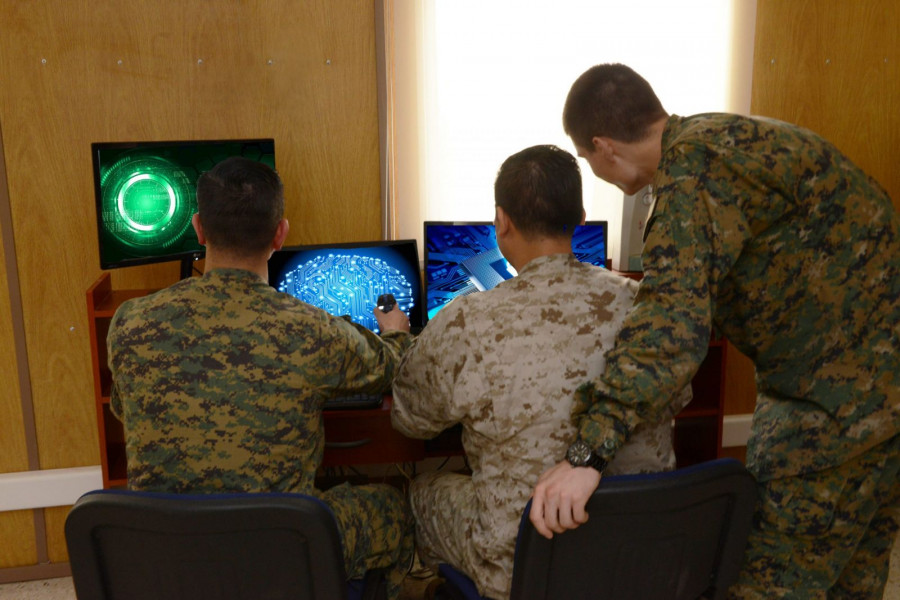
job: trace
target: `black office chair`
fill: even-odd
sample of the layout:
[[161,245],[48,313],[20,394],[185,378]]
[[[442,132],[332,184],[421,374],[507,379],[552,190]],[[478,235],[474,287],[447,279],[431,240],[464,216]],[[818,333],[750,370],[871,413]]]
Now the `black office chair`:
[[98,489],[79,498],[66,519],[65,532],[75,590],[79,600],[179,600],[300,599],[323,600],[384,597],[384,586],[380,571],[367,576],[365,583],[346,581],[340,536],[331,509],[317,498],[299,494],[241,494],[183,495]]
[[[718,459],[678,470],[659,474],[604,477],[587,505],[589,520],[582,526],[547,539],[538,534],[528,518],[531,502],[526,507],[517,539],[511,596],[512,600],[604,599],[619,600],[687,600],[723,598],[739,574],[756,501],[755,480],[738,460]],[[481,600],[471,579],[449,565],[440,565],[439,574],[445,581],[434,594],[437,599]]]

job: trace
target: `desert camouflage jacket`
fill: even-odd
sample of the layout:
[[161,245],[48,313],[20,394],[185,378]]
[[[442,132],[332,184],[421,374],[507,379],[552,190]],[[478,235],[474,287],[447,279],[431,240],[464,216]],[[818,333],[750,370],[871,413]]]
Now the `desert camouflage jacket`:
[[[488,291],[457,298],[441,310],[426,326],[404,358],[394,386],[392,424],[409,437],[428,438],[459,422],[463,427],[462,439],[471,468],[478,506],[470,507],[475,516],[470,539],[483,557],[499,557],[511,571],[516,534],[522,511],[541,473],[565,457],[566,450],[576,437],[576,416],[572,414],[575,389],[586,379],[599,376],[604,367],[604,355],[612,346],[615,335],[632,304],[637,282],[577,260],[572,254],[559,254],[534,258],[513,278]],[[690,389],[684,389],[657,423],[643,425],[608,467],[606,473],[658,471],[675,467],[670,417],[690,400]],[[447,536],[464,530],[452,527]],[[471,519],[473,515],[458,515],[459,519]]]

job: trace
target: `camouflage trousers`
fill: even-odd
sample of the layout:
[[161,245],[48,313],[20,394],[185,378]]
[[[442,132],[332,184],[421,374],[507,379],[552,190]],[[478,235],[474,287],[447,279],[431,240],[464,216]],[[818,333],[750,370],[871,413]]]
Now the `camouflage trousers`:
[[395,599],[399,596],[402,581],[411,567],[414,555],[414,523],[408,502],[401,491],[387,484],[351,485],[345,483],[316,494],[333,510],[342,537],[345,569],[349,579],[360,579],[370,569],[387,568],[387,586],[388,598]]
[[495,548],[492,553],[478,545],[472,531],[482,515],[471,476],[448,472],[429,472],[417,476],[410,485],[410,500],[415,518],[417,552],[423,563],[435,570],[438,563],[447,563],[467,574],[475,583],[483,596],[499,599],[509,597],[514,549],[514,535],[508,542],[506,552]]
[[825,471],[761,482],[758,486],[758,504],[743,567],[737,584],[728,591],[731,599],[795,598],[800,599],[881,599],[886,581],[891,551],[900,523],[900,435],[841,465]]

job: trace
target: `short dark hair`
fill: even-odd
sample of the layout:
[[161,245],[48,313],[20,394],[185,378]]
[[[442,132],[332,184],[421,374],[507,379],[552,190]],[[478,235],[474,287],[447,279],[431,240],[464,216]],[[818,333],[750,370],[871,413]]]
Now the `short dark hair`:
[[284,215],[283,183],[277,173],[267,165],[244,157],[230,157],[220,162],[200,177],[197,184],[197,197],[199,218],[208,242],[214,246],[242,256],[251,256],[264,251],[272,244],[278,224]]
[[584,216],[581,175],[577,160],[569,153],[553,145],[540,145],[527,148],[507,158],[500,168],[495,181],[495,204],[502,208],[520,232],[527,236],[542,235],[555,238],[571,236],[576,226],[580,224]]
[[591,67],[574,82],[567,97],[563,113],[563,128],[579,147],[592,149],[594,137],[607,137],[614,140],[627,143],[639,141],[646,136],[650,125],[668,115],[649,83],[631,68],[621,64],[610,63]]

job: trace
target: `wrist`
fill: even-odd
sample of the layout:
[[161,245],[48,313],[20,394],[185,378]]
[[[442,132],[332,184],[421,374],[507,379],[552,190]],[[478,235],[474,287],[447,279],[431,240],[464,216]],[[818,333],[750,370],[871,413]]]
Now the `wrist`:
[[607,461],[585,442],[579,438],[574,441],[569,447],[566,454],[566,460],[574,467],[591,467],[601,474],[607,465]]

